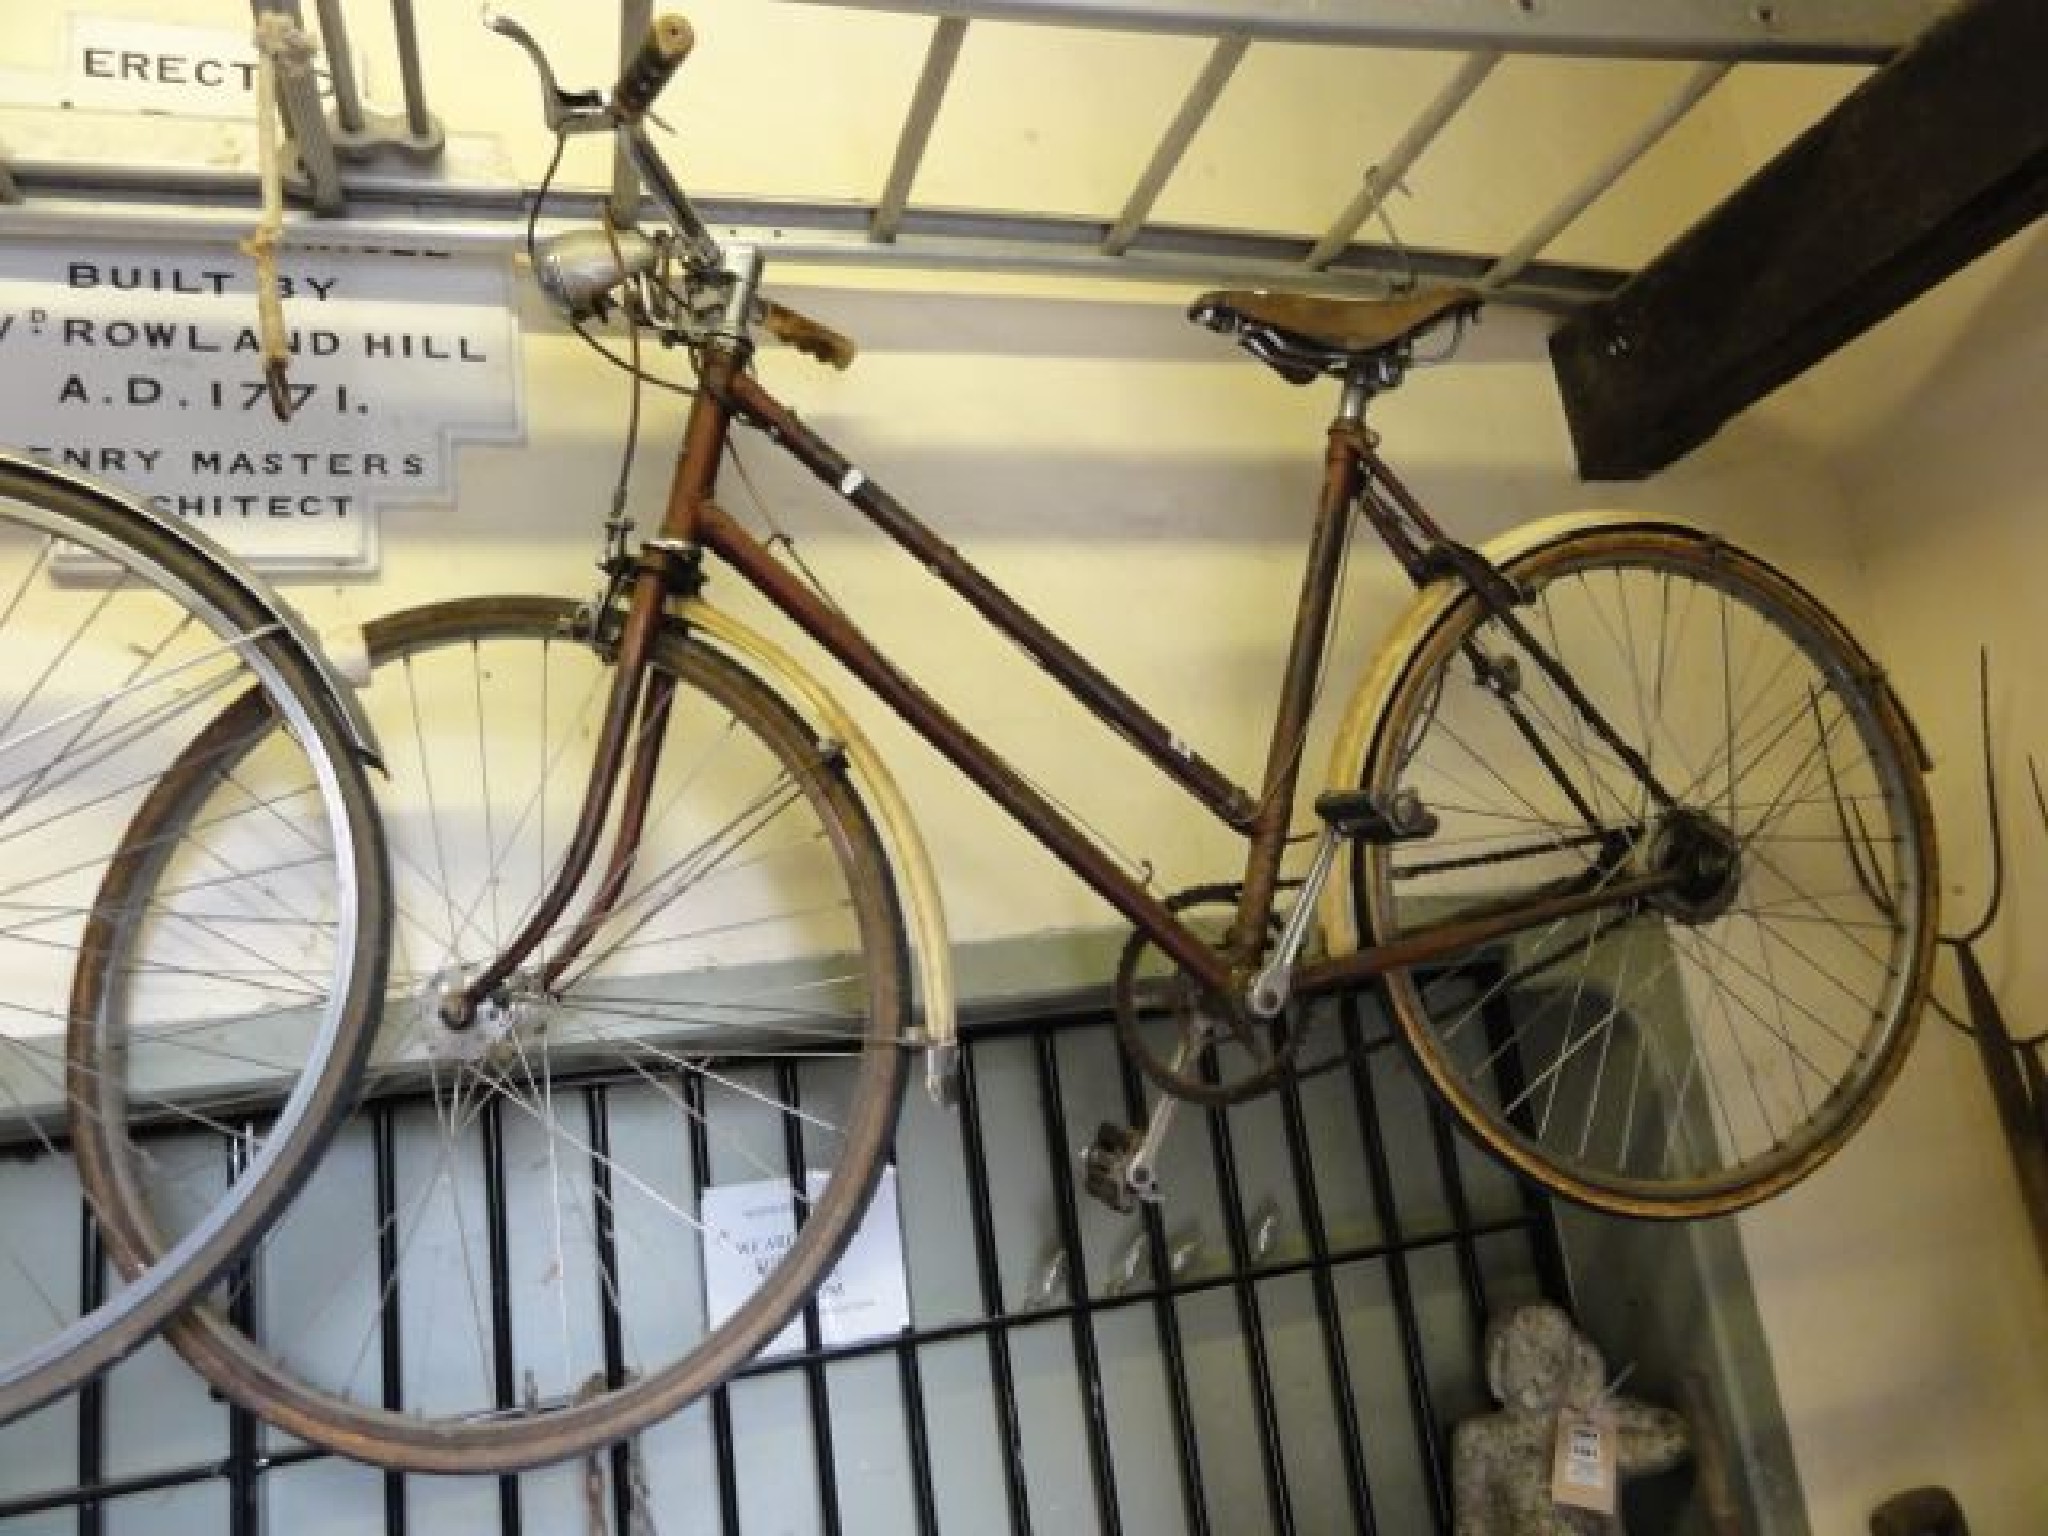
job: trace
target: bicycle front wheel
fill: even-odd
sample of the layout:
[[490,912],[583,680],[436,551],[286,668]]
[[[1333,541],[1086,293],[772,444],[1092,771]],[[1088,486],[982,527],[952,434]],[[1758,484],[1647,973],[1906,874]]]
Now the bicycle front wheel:
[[[247,1248],[297,1186],[346,1105],[382,989],[386,884],[373,807],[347,723],[312,662],[261,599],[209,553],[111,492],[13,460],[0,462],[0,977],[0,1274],[0,1420],[21,1415],[132,1351]],[[104,1278],[79,1188],[143,1181],[179,1216],[177,1237]],[[217,816],[139,845],[126,830],[176,791],[162,776],[170,762],[214,788]],[[236,699],[263,721],[269,749],[254,757],[212,727]],[[213,933],[220,964],[195,969],[185,935]],[[257,912],[247,903],[246,871],[257,865],[277,873]],[[238,1168],[230,1180],[222,1143],[234,1145]]]
[[1416,790],[1441,822],[1430,839],[1360,850],[1354,868],[1364,931],[1381,942],[1541,896],[1591,891],[1649,874],[1667,877],[1658,893],[1540,926],[1450,965],[1389,975],[1391,1009],[1427,1075],[1476,1137],[1541,1184],[1591,1206],[1637,1215],[1691,1217],[1737,1209],[1784,1188],[1827,1158],[1868,1115],[1904,1058],[1924,992],[1934,935],[1934,843],[1915,744],[1876,668],[1820,604],[1769,565],[1692,529],[1646,521],[1597,525],[1548,537],[1502,565],[1527,601],[1501,617],[1469,592],[1427,595],[1395,663],[1363,772],[1373,790]]
[[[571,632],[577,610],[559,600],[504,598],[437,604],[368,626],[372,679],[361,698],[386,750],[390,778],[381,795],[393,866],[395,916],[391,989],[365,1108],[263,1250],[241,1307],[199,1307],[168,1330],[172,1343],[223,1391],[289,1432],[367,1462],[421,1472],[505,1471],[567,1458],[628,1435],[713,1388],[770,1342],[833,1344],[846,1328],[830,1307],[799,1316],[856,1230],[889,1150],[905,1077],[908,988],[903,930],[884,855],[834,749],[748,673],[673,628],[657,642],[637,759],[650,771],[613,798],[646,806],[637,852],[601,924],[577,918],[601,870],[537,954],[465,1030],[442,1024],[438,1003],[495,957],[550,884],[578,810],[614,671]],[[121,1227],[130,1240],[150,1212],[127,1207]],[[204,822],[212,811],[193,803],[176,819]]]

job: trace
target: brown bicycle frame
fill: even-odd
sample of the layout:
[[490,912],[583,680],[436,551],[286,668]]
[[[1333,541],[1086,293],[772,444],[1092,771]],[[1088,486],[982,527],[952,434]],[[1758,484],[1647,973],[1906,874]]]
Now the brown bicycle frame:
[[[663,732],[650,726],[668,705],[647,664],[669,599],[694,587],[698,550],[721,559],[865,684],[1026,830],[1187,973],[1224,998],[1240,995],[1269,927],[1299,779],[1301,750],[1327,643],[1351,510],[1355,505],[1418,586],[1435,574],[1428,557],[1445,536],[1381,460],[1356,413],[1341,413],[1329,428],[1324,475],[1260,791],[1256,796],[1234,784],[782,405],[745,369],[746,347],[728,342],[707,346],[660,533],[643,551],[618,642],[615,679],[581,815],[555,884],[525,927],[449,1012],[456,1023],[510,976],[559,919],[590,867],[634,735],[627,790],[608,866],[574,931],[540,974],[544,987],[555,983],[616,902],[636,854]],[[1087,711],[1249,842],[1236,920],[1220,950],[1197,934],[993,750],[954,717],[715,502],[716,480],[736,418],[760,429],[1026,652]],[[1674,883],[1670,875],[1644,875],[1498,909],[1297,969],[1292,990],[1305,997],[1347,986],[1394,968],[1438,962],[1528,928],[1652,895]]]

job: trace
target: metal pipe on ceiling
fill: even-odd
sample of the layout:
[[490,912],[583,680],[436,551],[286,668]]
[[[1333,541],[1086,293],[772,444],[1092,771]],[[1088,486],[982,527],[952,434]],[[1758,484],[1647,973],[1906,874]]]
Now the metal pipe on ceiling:
[[360,135],[364,129],[365,119],[342,0],[317,0],[322,46],[326,55],[334,96],[335,122],[345,135]]
[[968,24],[965,18],[942,18],[934,27],[924,64],[901,130],[894,160],[872,220],[871,238],[878,243],[894,241],[908,202],[909,194],[957,62]]
[[1242,33],[1217,38],[1200,74],[1196,78],[1102,245],[1104,255],[1119,256],[1131,245],[1198,131],[1209,116],[1250,45]]
[[[1077,217],[921,209],[908,211],[894,243],[871,240],[872,207],[860,201],[833,202],[705,197],[695,202],[717,237],[760,246],[781,266],[871,266],[895,270],[1016,272],[1209,286],[1244,283],[1280,288],[1304,286],[1305,241],[1294,236],[1155,223],[1120,257],[1101,253],[1102,221]],[[103,180],[83,188],[18,162],[31,201],[0,214],[0,233],[27,238],[111,238],[176,242],[231,241],[246,229],[250,178],[192,173],[173,186],[160,173],[138,179],[123,198],[110,198]],[[286,248],[301,240],[327,248],[512,252],[523,240],[525,195],[516,188],[443,190],[423,201],[415,184],[396,179],[381,183],[359,173],[352,180],[349,218],[344,224],[287,214]],[[1494,263],[1489,254],[1356,245],[1312,282],[1319,292],[1383,295],[1391,276],[1413,273],[1428,282],[1474,284]],[[1548,310],[1566,310],[1616,291],[1628,274],[1611,269],[1538,260],[1528,263],[1496,298]],[[542,231],[586,227],[600,216],[606,192],[565,190],[550,199]],[[179,186],[192,188],[198,203],[169,203]]]
[[[279,69],[277,83],[279,110],[289,134],[315,210],[331,216],[345,211],[346,202],[334,143],[320,98],[318,83],[310,70]],[[280,15],[299,25],[302,19],[297,0],[252,0],[253,16]]]
[[1733,67],[1726,61],[1703,64],[1695,69],[1659,111],[1611,155],[1569,191],[1483,275],[1478,286],[1490,293],[1503,287],[1664,138]]
[[1795,61],[1858,64],[1880,64],[1920,35],[1952,6],[1953,0],[1727,0],[1656,4],[1627,0],[1511,0],[1449,5],[1443,0],[803,0],[835,7],[1130,31],[1209,36],[1240,32],[1251,39],[1442,50],[1576,55],[1585,57]]
[[436,138],[438,131],[426,101],[416,23],[412,0],[392,0],[394,27],[399,56],[408,132],[415,143],[424,143]]

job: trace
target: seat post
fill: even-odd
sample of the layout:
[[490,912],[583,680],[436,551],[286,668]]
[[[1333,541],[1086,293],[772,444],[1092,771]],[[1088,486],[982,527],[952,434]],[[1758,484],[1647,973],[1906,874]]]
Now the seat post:
[[1380,371],[1369,364],[1355,364],[1345,373],[1338,415],[1339,422],[1353,426],[1362,426],[1366,409],[1378,392]]

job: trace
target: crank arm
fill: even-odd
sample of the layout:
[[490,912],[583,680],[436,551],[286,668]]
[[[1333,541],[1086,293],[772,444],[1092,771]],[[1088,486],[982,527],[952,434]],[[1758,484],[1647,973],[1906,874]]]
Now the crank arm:
[[1383,845],[1433,836],[1440,823],[1413,790],[1401,790],[1385,796],[1361,791],[1333,791],[1318,797],[1315,808],[1325,822],[1311,865],[1265,967],[1254,978],[1247,992],[1247,1008],[1254,1018],[1271,1020],[1281,1012],[1292,994],[1294,969],[1340,846],[1356,839]]
[[[1087,1192],[1113,1209],[1127,1214],[1141,1203],[1156,1204],[1164,1198],[1157,1179],[1157,1157],[1182,1101],[1162,1092],[1155,1102],[1142,1131],[1107,1123],[1100,1127],[1094,1140],[1080,1151]],[[1171,1069],[1177,1074],[1185,1072],[1199,1051],[1213,1038],[1216,1027],[1201,1017],[1177,1046]]]
[[1309,927],[1342,840],[1336,826],[1325,825],[1318,841],[1313,860],[1266,965],[1254,976],[1247,993],[1247,1006],[1254,1018],[1272,1019],[1282,1011],[1291,996],[1295,963],[1307,936]]

